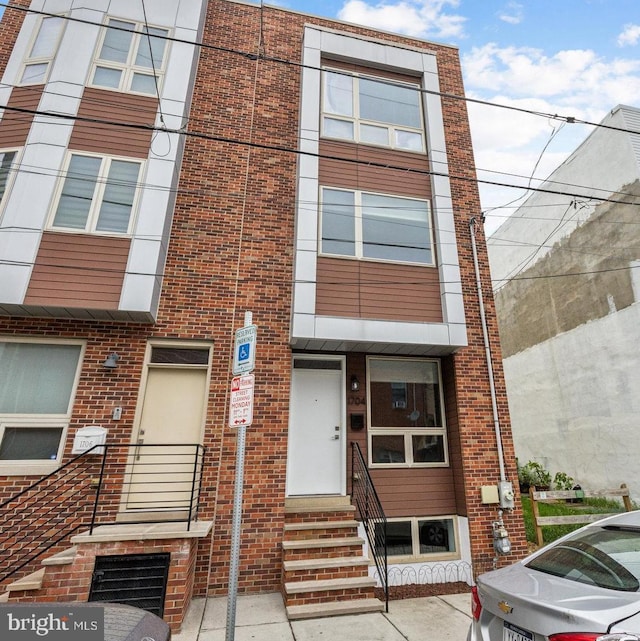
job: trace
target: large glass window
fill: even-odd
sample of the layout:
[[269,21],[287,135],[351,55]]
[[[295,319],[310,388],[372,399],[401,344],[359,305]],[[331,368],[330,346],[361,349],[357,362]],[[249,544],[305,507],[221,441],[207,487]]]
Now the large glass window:
[[[390,561],[393,562],[395,557],[410,557],[415,558],[439,555],[445,555],[449,558],[457,553],[454,518],[427,518],[415,517],[408,519],[396,519],[388,521],[386,525],[386,535],[387,551]],[[378,553],[382,553],[384,538],[383,534],[384,524],[379,523],[375,525],[375,539],[378,549]]]
[[33,42],[23,68],[20,84],[40,84],[45,82],[49,69],[50,64],[56,52],[65,21],[60,17],[51,16],[43,18],[40,22],[37,34]]
[[321,253],[377,260],[433,264],[429,202],[424,200],[364,192],[324,187],[321,196]]
[[420,86],[405,84],[335,71],[325,70],[323,74],[323,135],[327,137],[350,140],[357,142],[384,146],[404,150],[424,152],[423,124]]
[[141,162],[98,156],[71,154],[65,179],[62,186],[51,225],[52,228],[103,233],[126,234],[130,231],[133,209],[141,167]]
[[17,153],[16,151],[4,151],[0,150],[0,205],[2,204],[3,198],[7,190],[12,175],[12,171],[14,168],[14,163],[16,159]]
[[166,60],[168,30],[115,19],[110,19],[104,34],[94,66],[92,84],[100,87],[147,94],[156,94],[156,84],[160,84]]
[[23,461],[41,462],[58,460],[62,447],[62,438],[68,424],[83,346],[76,343],[55,343],[0,341],[0,462]]
[[446,436],[442,407],[443,403],[438,361],[427,360],[373,358],[368,359],[370,442],[369,449],[371,466],[442,466],[448,463]]

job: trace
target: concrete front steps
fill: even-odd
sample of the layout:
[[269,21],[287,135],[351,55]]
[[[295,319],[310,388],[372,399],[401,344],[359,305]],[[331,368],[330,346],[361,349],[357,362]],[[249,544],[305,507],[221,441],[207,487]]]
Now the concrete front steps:
[[369,562],[363,551],[364,540],[357,535],[358,523],[354,518],[355,508],[351,505],[348,497],[303,497],[287,499],[285,506],[285,521],[283,545],[283,591],[287,615],[290,620],[380,611],[384,609],[384,604],[374,596],[375,580],[368,575]]
[[[72,546],[39,561],[40,568],[4,586],[0,591],[0,602],[11,603],[38,602],[86,602],[89,598],[94,576],[96,557],[120,557],[168,554],[170,561],[166,583],[164,587],[163,617],[174,633],[179,632],[191,599],[195,568],[196,548],[200,539],[208,535],[212,527],[212,522],[198,521],[189,523],[159,522],[131,524],[125,523],[94,527],[92,532],[81,532],[71,537],[70,542]],[[139,583],[140,575],[130,575],[130,588],[135,591]]]
[[[0,602],[47,601],[56,601],[55,597],[43,590],[43,586],[46,575],[49,582],[58,587],[54,577],[65,573],[65,566],[73,564],[77,553],[77,547],[73,546],[49,557],[41,561],[42,568],[18,579],[7,585],[4,593],[0,595]],[[65,575],[64,579],[69,580]]]

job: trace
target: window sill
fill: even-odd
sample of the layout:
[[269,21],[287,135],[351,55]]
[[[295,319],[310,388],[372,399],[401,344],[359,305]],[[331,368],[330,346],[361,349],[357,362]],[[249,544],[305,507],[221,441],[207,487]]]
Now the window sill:
[[0,476],[44,476],[50,474],[58,469],[60,465],[58,461],[32,462],[24,461],[0,462]]
[[377,149],[385,151],[391,151],[406,154],[410,154],[418,156],[427,156],[427,152],[425,149],[421,150],[414,150],[386,145],[364,142],[346,138],[333,137],[323,134],[320,135],[320,140],[324,140],[334,142],[338,142],[361,147],[368,147],[373,149]]
[[[451,552],[447,553],[438,553],[419,555],[408,555],[388,556],[388,561],[389,565],[398,564],[420,563],[433,562],[452,561],[461,560],[461,556],[455,552]],[[370,563],[370,565],[374,565],[374,563]]]
[[400,260],[382,259],[334,254],[323,253],[318,250],[318,256],[324,258],[346,260],[380,264],[405,265],[414,267],[435,269],[437,264],[433,263],[428,263],[405,261]]

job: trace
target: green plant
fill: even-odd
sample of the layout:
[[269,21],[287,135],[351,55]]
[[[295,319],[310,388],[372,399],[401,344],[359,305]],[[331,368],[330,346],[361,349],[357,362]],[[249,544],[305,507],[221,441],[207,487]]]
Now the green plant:
[[519,481],[521,477],[527,485],[539,488],[549,488],[551,484],[551,474],[543,465],[535,461],[529,461],[519,469]]
[[560,490],[572,490],[575,484],[575,480],[564,472],[557,472],[553,479],[553,484],[555,489]]

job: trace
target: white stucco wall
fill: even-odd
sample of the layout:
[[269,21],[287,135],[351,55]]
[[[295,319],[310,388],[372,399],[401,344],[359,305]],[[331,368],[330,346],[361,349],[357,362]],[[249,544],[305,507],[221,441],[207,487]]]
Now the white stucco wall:
[[637,462],[640,457],[640,363],[638,357],[638,346],[640,342],[640,302],[630,307],[557,336],[506,359],[504,365],[510,410],[512,415],[515,452],[522,465],[532,458],[544,463],[551,472],[565,471],[585,488],[595,489],[614,488],[624,482],[629,486],[632,500],[640,501],[640,477],[637,473]]

